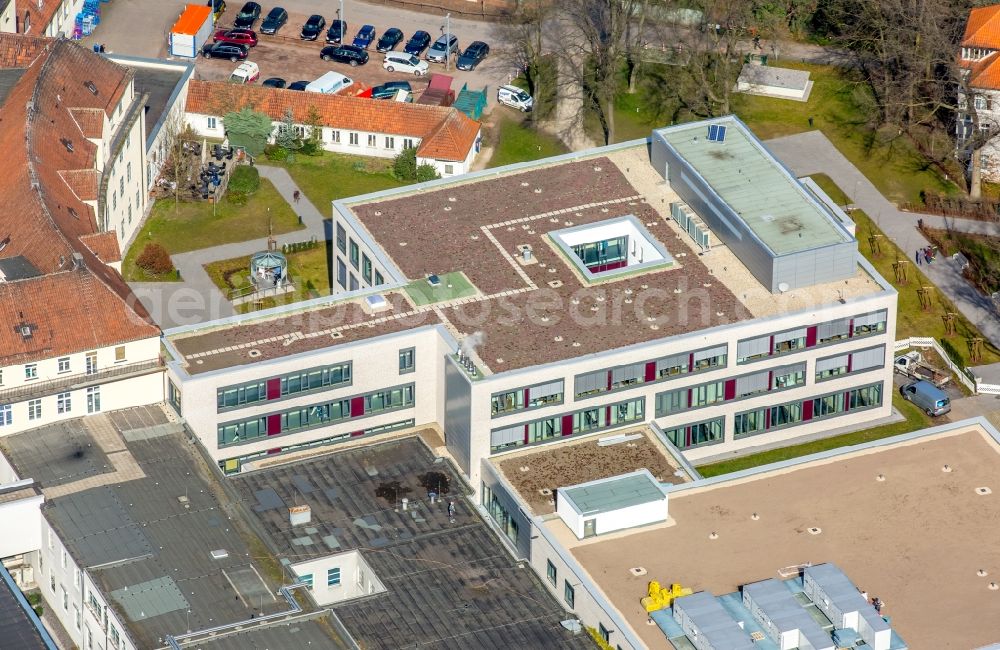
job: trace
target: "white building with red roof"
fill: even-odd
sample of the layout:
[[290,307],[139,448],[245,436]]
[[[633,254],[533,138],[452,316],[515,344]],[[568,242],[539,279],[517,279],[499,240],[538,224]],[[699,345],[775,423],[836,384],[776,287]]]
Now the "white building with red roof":
[[[960,146],[970,138],[977,128],[982,132],[995,134],[1000,126],[1000,4],[971,9],[961,44],[958,62],[965,79],[969,97],[962,86],[959,87],[959,112],[956,124],[956,133]],[[981,149],[982,180],[995,182],[1000,179],[1000,146],[994,138]],[[972,107],[967,106],[971,99]]]

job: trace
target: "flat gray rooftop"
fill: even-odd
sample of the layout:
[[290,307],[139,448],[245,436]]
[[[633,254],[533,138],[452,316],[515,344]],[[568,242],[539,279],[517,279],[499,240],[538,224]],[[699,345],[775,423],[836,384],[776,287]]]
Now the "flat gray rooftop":
[[680,608],[688,616],[704,640],[710,647],[729,650],[753,650],[755,644],[748,635],[737,623],[712,594],[703,591],[688,596],[684,596],[674,601],[674,608]]
[[816,201],[806,193],[795,179],[737,119],[731,117],[718,119],[712,123],[726,128],[723,141],[709,141],[706,124],[702,123],[669,127],[658,131],[677,152],[690,163],[721,198],[738,213],[759,239],[777,256],[828,245],[851,241],[850,237]]
[[15,591],[16,587],[6,569],[0,567],[0,647],[4,650],[54,650],[55,646],[46,644],[32,619],[33,614],[26,611]]
[[747,63],[743,66],[738,81],[759,85],[764,85],[792,90],[804,90],[808,84],[810,75],[808,71]]
[[[134,72],[134,83],[137,94],[149,93],[145,118],[145,136],[148,140],[159,120],[166,110],[168,102],[177,85],[184,73],[183,69],[173,67],[167,68],[155,68],[138,65],[129,65]],[[121,62],[128,65],[127,61]]]
[[580,514],[595,514],[618,510],[632,506],[664,500],[664,494],[655,480],[646,471],[640,471],[631,474],[609,478],[569,487],[559,489],[559,497],[567,499]]
[[[359,645],[367,650],[413,648],[499,650],[594,648],[587,635],[573,636],[559,622],[571,616],[548,594],[529,567],[518,565],[466,498],[467,487],[450,464],[435,457],[417,437],[399,440],[347,450],[307,461],[236,476],[231,479],[246,507],[254,513],[281,557],[298,562],[357,549],[388,592],[330,606]],[[426,485],[443,485],[451,486],[446,496],[455,500],[457,511],[453,522],[449,520],[446,501],[429,504]],[[291,528],[288,505],[310,505],[312,518],[308,527]],[[410,500],[405,512],[394,503],[404,496]]]
[[[284,611],[288,603],[273,597],[279,582],[250,557],[249,538],[224,510],[226,494],[203,459],[196,452],[181,425],[171,423],[162,409],[154,406],[110,412],[40,428],[0,440],[0,445],[20,476],[36,478],[46,496],[43,512],[78,565],[86,567],[128,628],[128,634],[139,648],[161,647],[163,637],[249,619],[252,613]],[[225,548],[229,557],[213,560],[211,551]]]
[[796,599],[786,585],[776,579],[773,578],[743,586],[743,590],[775,625],[780,634],[797,629],[815,649],[832,648],[831,636],[825,632]]

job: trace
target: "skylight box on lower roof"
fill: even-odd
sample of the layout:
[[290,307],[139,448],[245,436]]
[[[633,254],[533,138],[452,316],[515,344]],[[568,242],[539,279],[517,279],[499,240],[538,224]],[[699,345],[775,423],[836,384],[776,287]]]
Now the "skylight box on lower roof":
[[631,215],[550,232],[550,237],[576,266],[586,279],[594,281],[656,267],[672,265],[674,261],[664,247],[649,233],[638,219]]

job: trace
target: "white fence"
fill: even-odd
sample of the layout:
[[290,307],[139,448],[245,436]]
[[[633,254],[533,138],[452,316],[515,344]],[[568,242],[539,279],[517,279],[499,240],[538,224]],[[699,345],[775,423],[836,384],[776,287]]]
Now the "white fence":
[[911,348],[931,348],[938,354],[949,369],[961,383],[974,393],[1000,394],[1000,386],[977,384],[968,369],[960,367],[952,361],[946,352],[934,338],[924,337],[912,337],[895,341],[894,351],[898,352]]

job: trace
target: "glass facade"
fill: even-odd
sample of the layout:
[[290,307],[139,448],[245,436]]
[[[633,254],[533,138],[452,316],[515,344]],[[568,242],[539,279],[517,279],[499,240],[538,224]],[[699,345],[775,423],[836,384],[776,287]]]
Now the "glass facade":
[[665,435],[678,449],[683,450],[722,442],[724,438],[724,418],[720,417],[663,431]]
[[578,399],[604,393],[631,388],[639,385],[661,381],[691,373],[721,368],[727,365],[728,352],[725,343],[714,347],[675,354],[650,360],[584,373],[575,377],[575,395]]
[[818,346],[836,343],[840,341],[885,333],[887,325],[887,311],[881,311],[824,322],[817,325],[765,335],[739,341],[737,347],[737,363],[745,363],[777,355],[789,353]]
[[490,517],[494,520],[506,537],[516,546],[519,529],[517,522],[512,518],[504,505],[493,492],[494,491],[484,483],[482,485],[482,501]]
[[644,421],[645,415],[645,397],[613,404],[598,406],[569,413],[495,429],[491,431],[491,453],[565,436],[587,433],[631,423]]
[[883,383],[877,383],[849,390],[829,394],[814,398],[746,411],[736,414],[734,421],[734,438],[737,439],[818,419],[837,416],[859,410],[864,410],[881,406],[883,397]]
[[217,390],[217,411],[222,411],[270,400],[275,400],[299,394],[352,385],[352,368],[351,361],[333,365],[311,368],[283,375],[274,376],[256,381],[222,387]]
[[595,266],[600,271],[599,267],[608,265],[625,266],[627,262],[628,250],[628,235],[621,236],[596,242],[582,244],[571,247],[574,253],[593,273]]
[[519,411],[553,405],[562,403],[564,398],[564,383],[561,379],[556,381],[494,393],[491,397],[491,416],[504,415]]

